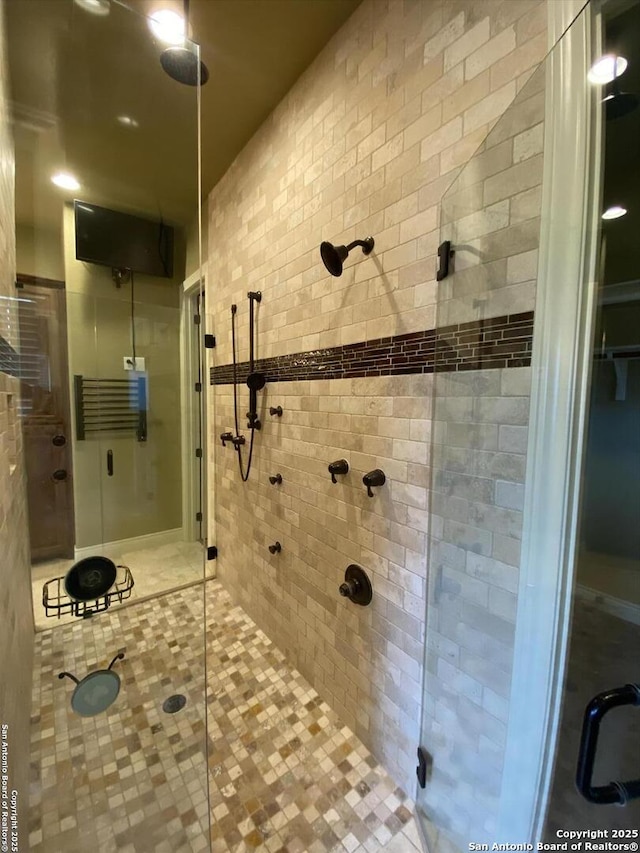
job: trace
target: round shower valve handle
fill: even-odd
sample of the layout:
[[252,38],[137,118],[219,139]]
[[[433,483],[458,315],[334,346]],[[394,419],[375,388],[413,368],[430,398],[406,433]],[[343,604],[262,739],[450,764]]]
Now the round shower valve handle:
[[354,564],[350,564],[345,571],[345,579],[339,588],[340,595],[359,605],[365,606],[371,603],[373,593],[371,583],[365,571],[360,567]]
[[339,588],[339,592],[343,597],[352,598],[357,594],[360,588],[360,583],[356,580],[350,580],[342,583]]

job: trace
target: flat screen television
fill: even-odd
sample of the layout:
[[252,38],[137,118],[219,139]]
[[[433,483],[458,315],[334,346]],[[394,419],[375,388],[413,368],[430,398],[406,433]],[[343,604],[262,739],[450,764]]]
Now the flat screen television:
[[160,277],[173,277],[173,267],[174,229],[160,222],[146,219],[76,200],[74,204],[76,244],[76,256],[78,260]]

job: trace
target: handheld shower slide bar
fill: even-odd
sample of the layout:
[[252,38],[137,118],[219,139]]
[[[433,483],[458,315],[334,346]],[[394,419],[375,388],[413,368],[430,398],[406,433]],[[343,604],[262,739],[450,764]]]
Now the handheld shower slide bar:
[[242,454],[242,446],[246,441],[240,434],[238,411],[236,339],[236,325],[237,305],[233,304],[231,308],[234,406],[235,438],[228,433],[221,435],[223,446],[229,441],[237,452],[240,475],[243,482],[248,480],[251,468],[255,434],[255,430],[262,428],[257,412],[257,392],[264,387],[266,380],[265,375],[254,371],[255,361],[255,321],[254,302],[260,303],[262,296],[261,291],[247,293],[249,304],[249,374],[246,381],[249,388],[250,395],[247,427],[251,432],[247,465],[245,470]]

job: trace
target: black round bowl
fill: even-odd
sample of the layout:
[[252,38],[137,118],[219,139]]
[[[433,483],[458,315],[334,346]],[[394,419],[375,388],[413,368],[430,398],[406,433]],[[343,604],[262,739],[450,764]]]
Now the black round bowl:
[[71,598],[80,601],[89,601],[97,599],[106,594],[116,581],[117,571],[116,565],[110,559],[100,556],[92,556],[83,559],[73,565],[65,577],[64,584],[66,592]]

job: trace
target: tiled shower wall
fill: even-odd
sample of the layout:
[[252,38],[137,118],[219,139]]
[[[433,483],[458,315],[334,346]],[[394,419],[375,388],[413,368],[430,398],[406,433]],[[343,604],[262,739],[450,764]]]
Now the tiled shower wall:
[[[20,842],[26,844],[26,815],[28,803],[28,761],[31,678],[33,653],[33,623],[30,586],[30,566],[21,435],[18,414],[19,385],[17,380],[0,368],[0,648],[2,652],[0,675],[0,723],[7,726],[5,743],[8,747],[8,791],[17,790]],[[0,327],[3,367],[9,369],[12,360],[8,346],[17,348],[15,292],[14,171],[14,154],[8,113],[3,8],[0,2],[0,258]]]
[[[247,290],[262,290],[263,298],[257,312],[257,359],[302,354],[288,364],[321,363],[323,350],[501,315],[507,329],[510,315],[533,309],[533,289],[519,286],[526,259],[504,261],[504,277],[484,312],[471,315],[435,309],[442,296],[452,306],[468,297],[440,289],[435,281],[440,199],[546,53],[546,3],[541,0],[365,0],[252,139],[210,196],[207,297],[208,321],[217,338],[214,367],[231,363],[231,303],[237,303],[239,360],[247,360]],[[433,377],[418,367],[389,361],[388,369],[316,380],[311,371],[270,382],[261,396],[263,428],[257,435],[249,483],[241,483],[234,450],[220,447],[219,434],[234,429],[232,386],[218,383],[212,392],[210,474],[215,491],[209,524],[219,550],[218,571],[223,584],[409,791],[414,791],[415,749],[420,740],[421,675],[425,625]],[[473,219],[466,223],[469,241],[489,239],[488,233],[509,225],[509,193],[501,194],[499,172],[509,186],[523,132],[540,120],[533,116],[483,168],[499,205],[491,222],[473,234]],[[327,275],[317,251],[321,240],[343,243],[373,234],[376,250],[368,259],[355,250],[339,279]],[[358,608],[337,594],[347,564],[362,564],[372,579],[375,597],[370,608]],[[509,374],[520,374],[495,361],[497,407],[492,423],[502,428],[502,398],[512,396]],[[386,472],[388,482],[369,499],[361,475],[378,466]],[[352,467],[348,476],[331,484],[326,464],[344,456]],[[482,343],[466,365],[482,367],[491,353]],[[246,423],[248,393],[241,385],[239,408],[242,428]],[[269,417],[268,406],[281,404],[282,419]],[[278,539],[283,552],[272,557],[266,547]],[[509,250],[514,259],[524,252],[516,239]],[[280,472],[283,485],[270,486],[268,476]],[[510,473],[494,471],[487,476],[509,482]],[[438,536],[446,523],[440,513],[434,520]],[[507,540],[512,534],[507,525],[498,534]],[[529,190],[516,182],[513,194]]]

